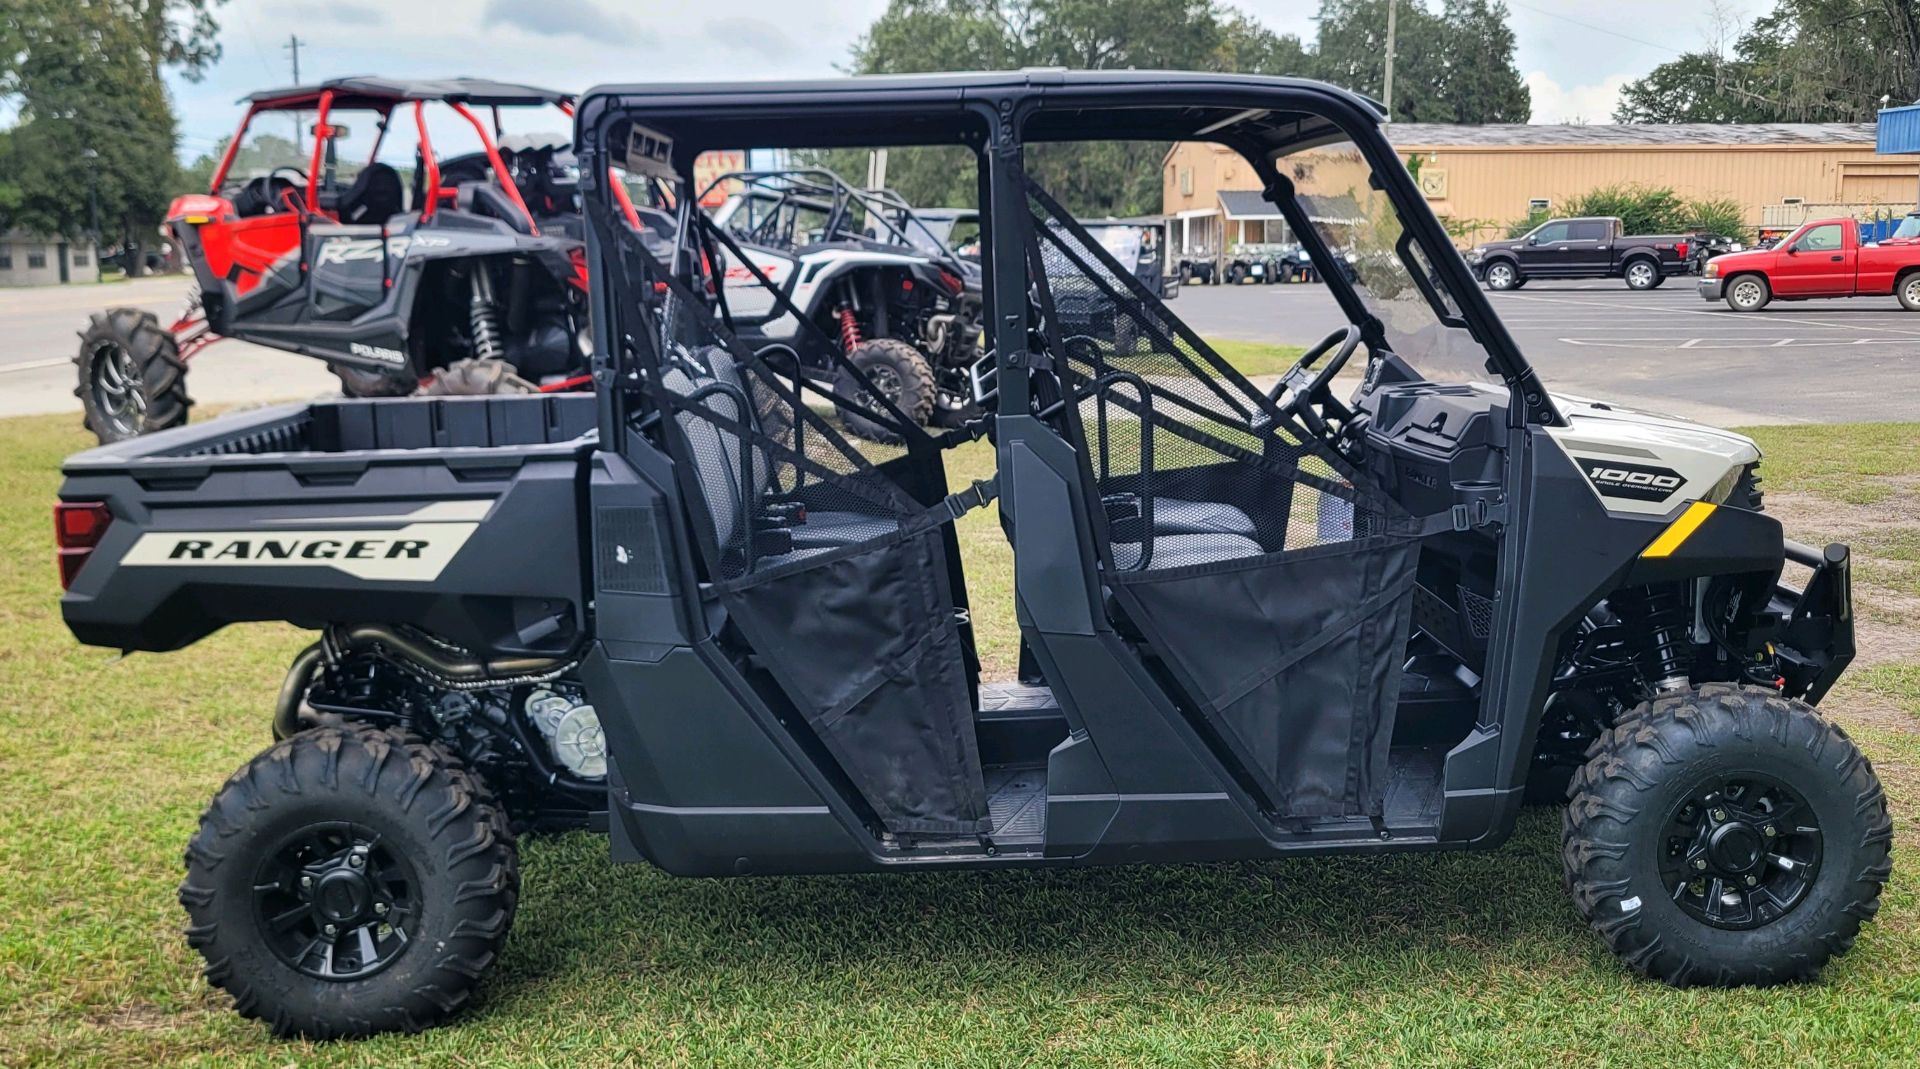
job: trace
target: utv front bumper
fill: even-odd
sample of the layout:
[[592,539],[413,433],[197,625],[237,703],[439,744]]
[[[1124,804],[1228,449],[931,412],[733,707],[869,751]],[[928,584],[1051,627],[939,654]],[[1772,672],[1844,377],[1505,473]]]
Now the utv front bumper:
[[1855,634],[1852,608],[1849,546],[1833,542],[1822,549],[1789,540],[1785,544],[1786,560],[1813,569],[1804,588],[1797,590],[1783,583],[1777,585],[1769,606],[1782,622],[1775,648],[1786,694],[1817,704],[1855,656]]

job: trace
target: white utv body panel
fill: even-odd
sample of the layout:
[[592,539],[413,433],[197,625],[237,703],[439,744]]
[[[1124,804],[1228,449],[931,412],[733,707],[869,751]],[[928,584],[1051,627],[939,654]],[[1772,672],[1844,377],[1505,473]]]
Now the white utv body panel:
[[[794,305],[811,317],[817,317],[819,297],[832,281],[855,269],[890,266],[911,267],[926,263],[923,257],[853,248],[832,248],[804,254],[796,259],[759,247],[743,244],[741,250],[772,283],[786,288],[792,280],[788,295]],[[775,316],[759,326],[759,332],[768,339],[779,341],[791,340],[801,328],[792,313],[778,312],[774,296],[746,267],[734,263],[725,272],[726,297],[733,316],[749,320]]]
[[1549,436],[1573,459],[1605,506],[1612,511],[1665,516],[1680,505],[1698,499],[1720,504],[1731,490],[1741,470],[1762,457],[1757,444],[1749,437],[1682,419],[1558,393],[1553,398],[1570,426],[1545,428]]

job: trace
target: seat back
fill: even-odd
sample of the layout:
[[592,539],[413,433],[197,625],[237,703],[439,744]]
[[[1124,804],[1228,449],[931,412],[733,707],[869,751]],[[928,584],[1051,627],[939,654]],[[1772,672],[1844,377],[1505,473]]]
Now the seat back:
[[395,169],[384,163],[375,162],[363,169],[341,199],[338,211],[340,222],[348,224],[380,225],[405,210],[405,193],[403,183]]
[[[771,484],[772,464],[763,447],[743,441],[739,428],[757,431],[754,397],[729,352],[716,344],[690,348],[677,347],[670,353],[661,377],[662,386],[690,404],[674,417],[689,446],[694,466],[693,474],[716,548],[723,559],[731,552],[744,552],[751,534],[749,522]],[[714,417],[710,419],[691,409],[696,406]]]

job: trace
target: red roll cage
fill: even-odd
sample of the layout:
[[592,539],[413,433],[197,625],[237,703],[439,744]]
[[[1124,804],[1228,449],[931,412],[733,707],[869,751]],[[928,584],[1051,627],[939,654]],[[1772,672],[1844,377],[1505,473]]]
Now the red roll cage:
[[[425,104],[437,100],[467,122],[477,134],[500,190],[525,218],[532,234],[539,235],[539,227],[512,178],[499,149],[500,107],[551,104],[571,120],[574,106],[572,96],[528,88],[457,80],[441,83],[388,83],[370,79],[343,79],[336,82],[257,94],[245,100],[248,106],[213,175],[208,192],[219,195],[254,118],[263,113],[312,110],[317,113],[304,204],[298,206],[303,215],[333,217],[318,204],[319,187],[312,177],[322,173],[327,143],[342,131],[328,122],[336,104],[344,102],[355,110],[373,110],[382,117],[368,159],[369,165],[376,161],[394,110],[412,104],[425,180],[423,203],[418,206],[423,220],[430,218],[449,191],[441,189],[439,164],[427,126]],[[491,107],[492,130],[474,112],[469,103]]]

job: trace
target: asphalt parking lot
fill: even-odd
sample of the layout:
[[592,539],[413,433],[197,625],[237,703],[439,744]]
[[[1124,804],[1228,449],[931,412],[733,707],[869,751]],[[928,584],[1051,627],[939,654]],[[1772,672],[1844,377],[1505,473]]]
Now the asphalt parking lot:
[[[79,411],[72,360],[77,352],[78,333],[86,327],[90,314],[115,305],[152,310],[165,324],[177,316],[189,287],[187,278],[175,276],[93,285],[0,289],[0,416]],[[295,399],[338,392],[338,382],[321,363],[238,342],[224,340],[193,357],[188,392],[200,403],[229,404]]]
[[[1777,303],[1760,313],[1740,314],[1698,297],[1691,279],[1677,277],[1655,291],[1631,292],[1619,282],[1534,282],[1519,292],[1489,294],[1500,317],[1550,389],[1659,410],[1718,424],[1920,420],[1920,313],[1905,312],[1892,297]],[[1323,286],[1302,284],[1232,287],[1184,286],[1172,309],[1203,335],[1310,345],[1345,322]]]
[[[1778,303],[1757,314],[1737,314],[1697,297],[1690,279],[1674,279],[1658,290],[1633,293],[1617,282],[1533,283],[1520,292],[1491,294],[1495,309],[1551,389],[1650,408],[1720,425],[1920,419],[1920,313],[1907,313],[1891,298]],[[184,278],[162,278],[115,284],[0,291],[0,416],[77,410],[71,357],[89,313],[116,303],[148,308],[169,319],[188,288]],[[1200,335],[1307,345],[1345,322],[1323,286],[1304,285],[1186,286],[1172,306]],[[331,394],[338,386],[320,363],[236,342],[221,342],[195,358],[189,389],[204,403],[248,403]]]

